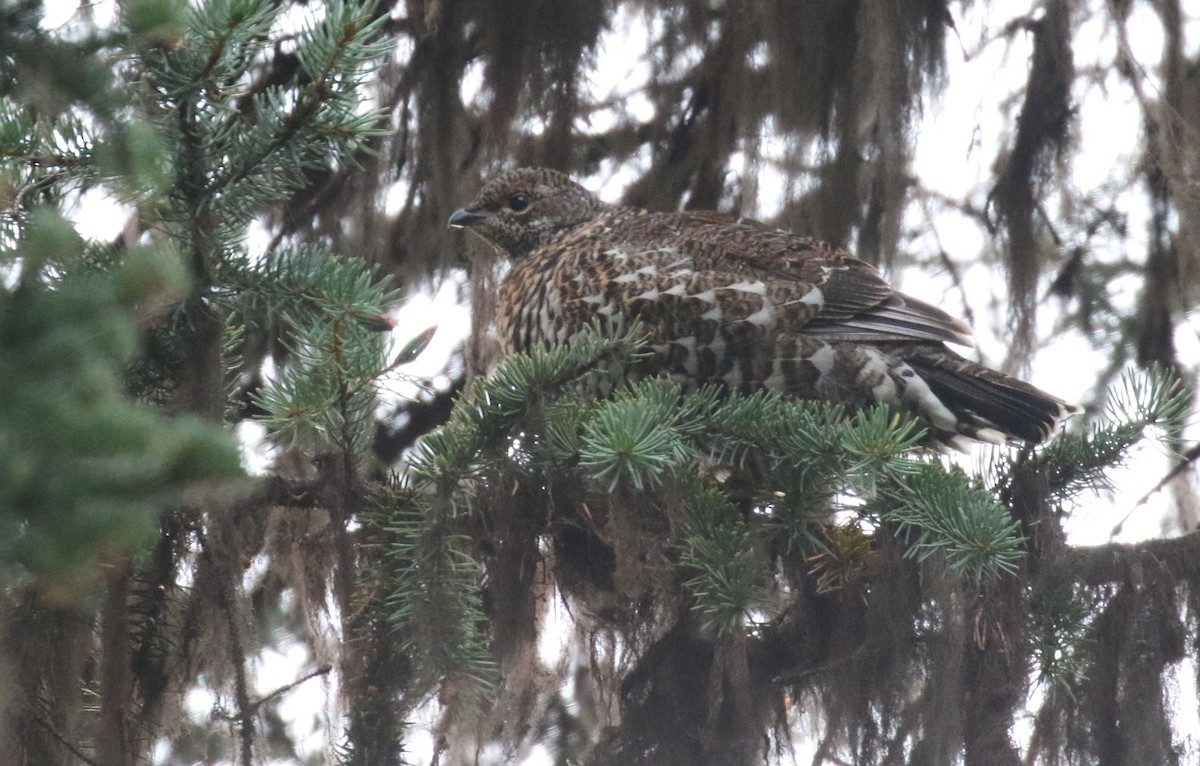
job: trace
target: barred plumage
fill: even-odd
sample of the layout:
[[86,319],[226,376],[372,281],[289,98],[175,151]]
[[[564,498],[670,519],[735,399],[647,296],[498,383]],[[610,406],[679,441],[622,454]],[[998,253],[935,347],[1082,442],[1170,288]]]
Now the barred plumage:
[[468,227],[516,261],[503,282],[497,309],[499,338],[510,353],[566,342],[598,316],[617,329],[637,318],[646,326],[655,354],[641,372],[668,375],[690,388],[711,382],[742,393],[765,388],[804,398],[832,400],[854,408],[882,402],[918,414],[941,440],[952,441],[959,435],[997,443],[1013,438],[1032,443],[1043,441],[1076,408],[1025,383],[964,359],[943,344],[972,344],[970,327],[935,307],[892,290],[875,269],[843,250],[753,221],[710,212],[658,213],[604,203],[560,172],[525,167],[489,180],[474,200],[451,216],[450,225]]

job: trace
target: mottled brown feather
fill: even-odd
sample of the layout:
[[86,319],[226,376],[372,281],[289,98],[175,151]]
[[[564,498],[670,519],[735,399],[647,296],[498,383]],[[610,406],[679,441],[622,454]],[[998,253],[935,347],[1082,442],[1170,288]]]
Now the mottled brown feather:
[[1074,408],[1036,388],[966,360],[943,346],[944,342],[971,344],[971,328],[936,307],[894,291],[873,268],[842,249],[753,221],[711,212],[658,213],[604,203],[563,174],[525,167],[490,180],[471,203],[451,216],[451,225],[467,226],[516,261],[501,285],[497,323],[500,340],[509,353],[565,343],[599,316],[615,331],[639,319],[650,336],[654,356],[633,374],[665,374],[690,388],[712,382],[743,393],[768,387],[797,397],[828,399],[856,408],[880,402],[910,410],[926,420],[938,437],[951,441],[959,435],[992,441],[1016,438],[1031,442],[1044,440]]

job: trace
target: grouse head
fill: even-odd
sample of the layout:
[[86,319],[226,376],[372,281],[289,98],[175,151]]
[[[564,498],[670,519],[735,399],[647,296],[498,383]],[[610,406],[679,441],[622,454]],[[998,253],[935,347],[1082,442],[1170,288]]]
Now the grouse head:
[[525,257],[563,232],[592,219],[605,205],[597,197],[558,171],[536,168],[521,168],[503,174],[489,181],[472,201],[451,215],[448,222],[453,227],[467,227],[515,260]]

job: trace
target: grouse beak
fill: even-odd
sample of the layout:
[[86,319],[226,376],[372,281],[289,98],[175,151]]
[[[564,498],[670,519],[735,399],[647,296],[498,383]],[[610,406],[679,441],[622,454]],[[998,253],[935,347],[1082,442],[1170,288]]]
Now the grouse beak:
[[456,228],[462,228],[470,226],[489,217],[487,213],[462,209],[458,209],[448,218],[448,226]]

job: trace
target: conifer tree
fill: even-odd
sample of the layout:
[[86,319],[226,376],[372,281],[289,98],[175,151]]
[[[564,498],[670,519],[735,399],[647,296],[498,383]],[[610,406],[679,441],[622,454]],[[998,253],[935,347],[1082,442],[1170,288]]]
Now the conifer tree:
[[[109,765],[143,761],[177,713],[189,680],[205,675],[227,703],[244,764],[252,761],[261,740],[260,700],[246,679],[259,640],[247,632],[242,559],[258,552],[272,498],[300,492],[281,479],[257,488],[241,480],[236,443],[221,425],[255,405],[279,444],[307,444],[328,456],[322,487],[342,513],[327,526],[345,536],[360,465],[372,440],[375,385],[390,366],[412,358],[413,348],[389,359],[384,332],[393,291],[365,264],[309,245],[254,252],[245,243],[252,220],[305,184],[305,172],[339,162],[380,132],[378,113],[365,109],[357,86],[391,45],[379,35],[381,20],[369,3],[330,3],[291,32],[292,73],[267,84],[256,78],[281,29],[280,6],[249,0],[223,0],[192,6],[167,0],[123,3],[115,26],[74,39],[41,30],[37,4],[5,8],[3,59],[8,85],[0,112],[6,286],[0,297],[3,355],[3,557],[6,574],[6,738],[20,762],[57,763],[76,758]],[[99,193],[119,199],[132,211],[123,235],[115,242],[84,241],[64,215],[69,205]],[[240,379],[270,327],[287,358],[276,378],[252,391]],[[347,612],[354,575],[347,571],[340,590]]]

